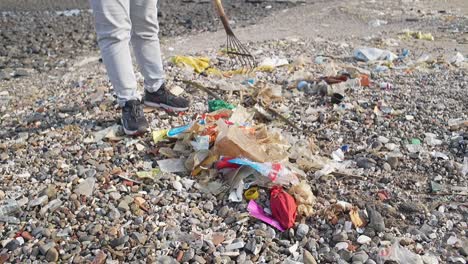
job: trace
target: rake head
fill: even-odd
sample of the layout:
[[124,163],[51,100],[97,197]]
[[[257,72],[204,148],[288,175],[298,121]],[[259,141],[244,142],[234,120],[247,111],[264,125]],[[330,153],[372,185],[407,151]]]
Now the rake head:
[[227,55],[235,61],[234,64],[241,67],[242,69],[253,70],[257,66],[257,62],[253,56],[243,44],[232,34],[228,34],[226,44],[226,51]]
[[213,0],[213,3],[225,29],[227,35],[226,50],[227,55],[233,59],[234,59],[233,66],[240,66],[244,71],[244,69],[248,71],[253,71],[257,64],[254,58],[245,46],[237,39],[232,30],[229,24],[229,22],[224,10],[221,0]]

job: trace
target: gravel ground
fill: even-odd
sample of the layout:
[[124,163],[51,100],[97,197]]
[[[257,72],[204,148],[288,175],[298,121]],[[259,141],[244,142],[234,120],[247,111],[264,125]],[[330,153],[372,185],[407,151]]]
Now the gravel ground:
[[[165,158],[161,148],[172,146],[165,143],[155,144],[150,134],[135,139],[119,135],[96,141],[96,133],[116,124],[120,113],[103,67],[94,53],[69,60],[60,68],[0,82],[0,231],[0,262],[25,263],[41,262],[86,263],[261,263],[384,263],[383,249],[393,245],[390,258],[398,263],[466,263],[468,251],[467,229],[468,209],[467,173],[463,163],[468,157],[468,117],[467,62],[450,63],[457,51],[437,45],[453,33],[441,30],[436,41],[407,38],[390,31],[383,36],[364,37],[354,36],[341,40],[290,38],[248,43],[259,61],[276,56],[287,59],[289,65],[277,68],[272,72],[258,72],[253,75],[223,80],[240,88],[243,80],[254,78],[256,90],[264,85],[281,88],[281,97],[270,106],[299,126],[299,131],[277,119],[270,120],[257,114],[256,122],[266,124],[270,131],[279,131],[289,145],[289,161],[306,172],[304,179],[311,187],[316,199],[313,216],[298,218],[294,227],[283,233],[247,215],[247,202],[235,203],[206,191],[206,177],[192,177],[185,173],[172,174],[160,173],[152,180],[138,178],[137,173],[159,167],[156,161]],[[189,79],[213,88],[220,84],[219,78],[191,74],[167,61],[166,66],[170,87],[181,86],[194,104],[189,111],[180,115],[148,109],[146,114],[153,131],[185,125],[207,110],[207,101],[214,98],[201,91],[178,80]],[[353,58],[353,49],[364,46],[379,47],[400,55],[407,46],[411,52],[392,63],[360,62]],[[368,73],[372,82],[367,88],[352,81],[344,84],[315,86],[311,80],[343,74]],[[343,146],[349,148],[340,164],[348,167],[341,173],[317,174],[317,157],[326,157],[329,165],[332,153]],[[252,96],[213,89],[225,100],[252,110]],[[354,227],[346,209],[336,209],[347,203],[355,206],[366,224],[361,228]],[[224,60],[214,47],[209,47],[197,54],[211,57],[215,67],[223,67]],[[331,105],[329,94],[339,92],[346,96],[340,105]],[[435,14],[430,20],[444,24],[452,14]],[[268,193],[262,188],[258,202],[268,208]],[[298,80],[307,80],[311,86],[298,90]],[[465,120],[457,125],[454,119]],[[222,82],[219,88],[227,88]]]
[[[77,9],[50,11],[51,10],[40,11],[36,9],[17,12],[9,10],[8,2],[2,7],[0,3],[0,81],[13,76],[18,77],[37,72],[45,72],[55,69],[63,69],[67,67],[67,61],[88,53],[97,49],[96,38],[94,31],[93,18],[87,6],[82,4],[77,5],[84,9]],[[165,0],[159,2],[159,14],[162,40],[170,37],[194,34],[205,31],[217,31],[221,25],[210,2],[188,1],[173,1]],[[296,5],[288,2],[274,3],[252,3],[244,1],[223,1],[234,27],[240,27],[255,23],[260,19],[275,11]],[[53,4],[48,2],[43,5]],[[66,3],[67,8],[71,3]]]

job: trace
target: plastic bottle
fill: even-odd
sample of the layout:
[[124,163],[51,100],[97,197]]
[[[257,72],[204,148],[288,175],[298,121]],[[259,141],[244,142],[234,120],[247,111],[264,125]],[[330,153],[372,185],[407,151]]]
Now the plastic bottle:
[[254,162],[246,159],[239,158],[233,159],[228,162],[235,164],[250,166],[262,175],[269,178],[273,182],[277,184],[284,185],[294,184],[299,182],[297,177],[294,172],[293,172],[280,163],[262,163]]

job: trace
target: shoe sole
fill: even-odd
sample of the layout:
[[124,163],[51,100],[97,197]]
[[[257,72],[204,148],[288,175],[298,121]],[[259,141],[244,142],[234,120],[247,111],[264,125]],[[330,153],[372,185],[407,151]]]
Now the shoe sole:
[[160,104],[146,101],[145,100],[144,105],[155,108],[164,108],[162,109],[178,112],[187,111],[188,109],[188,107],[182,108],[173,107],[165,104]]
[[[147,129],[146,128],[143,130],[129,130],[127,129],[122,125],[122,127],[124,131],[125,134],[129,136],[136,136],[140,135],[145,134]],[[124,123],[123,120],[121,118],[121,124],[125,124]]]

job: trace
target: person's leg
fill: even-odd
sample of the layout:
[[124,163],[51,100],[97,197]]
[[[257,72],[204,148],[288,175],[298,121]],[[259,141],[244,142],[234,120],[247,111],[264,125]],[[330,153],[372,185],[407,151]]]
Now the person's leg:
[[137,83],[133,68],[129,43],[131,31],[130,8],[130,2],[134,0],[90,0],[94,16],[98,42],[100,48],[103,61],[106,67],[107,73],[117,95],[119,105],[122,107],[122,125],[126,134],[133,135],[144,133],[148,127],[148,123],[144,117],[143,108],[137,92]]
[[145,105],[155,107],[161,107],[169,110],[178,111],[184,111],[188,109],[189,101],[183,98],[175,96],[166,91],[164,81],[164,73],[160,47],[159,36],[158,38],[159,29],[157,13],[157,0],[132,0],[130,8],[130,17],[133,25],[131,41],[134,49],[135,56],[145,80],[144,81],[145,90],[144,101]]
[[136,59],[142,74],[144,77],[144,87],[146,91],[155,92],[164,84],[164,73],[160,47],[159,36],[158,12],[157,7],[157,0],[131,0],[130,11],[130,16],[132,24],[132,28],[131,41]]
[[98,43],[103,61],[106,67],[107,73],[117,95],[119,105],[123,107],[126,101],[139,99],[137,91],[137,83],[133,68],[129,44],[131,35],[130,2],[134,0],[90,0],[94,16]]

